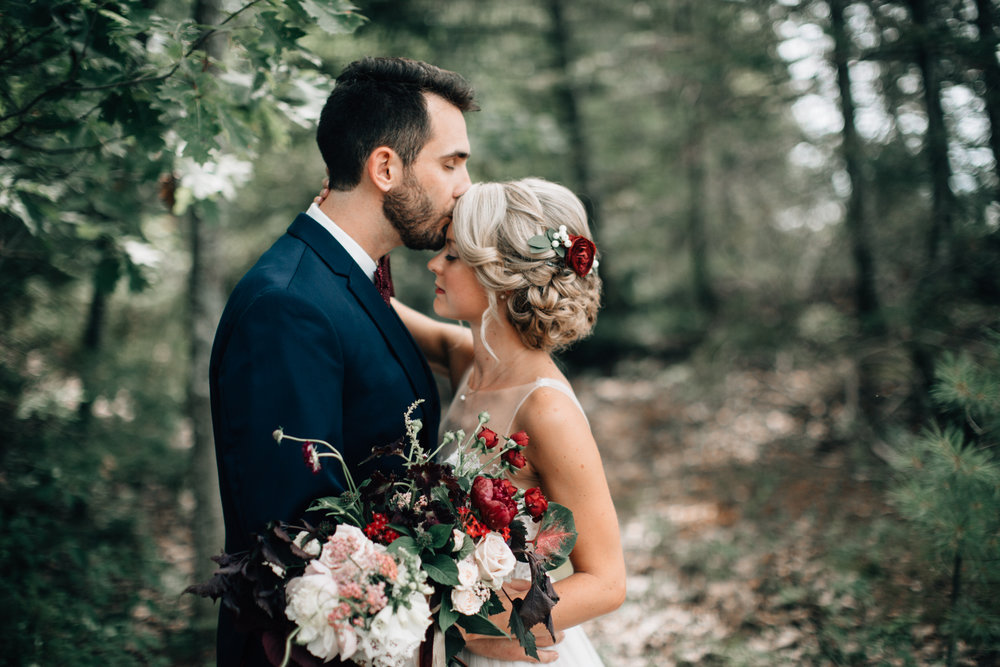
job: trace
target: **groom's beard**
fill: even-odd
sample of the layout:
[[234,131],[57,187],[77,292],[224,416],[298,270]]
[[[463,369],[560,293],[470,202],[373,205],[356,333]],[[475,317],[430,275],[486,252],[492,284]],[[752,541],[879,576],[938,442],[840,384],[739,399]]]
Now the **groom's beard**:
[[411,174],[407,174],[401,186],[386,193],[383,202],[383,213],[399,234],[405,246],[411,249],[423,250],[427,249],[438,250],[444,246],[445,238],[444,219],[450,215],[450,211],[437,211],[427,194]]

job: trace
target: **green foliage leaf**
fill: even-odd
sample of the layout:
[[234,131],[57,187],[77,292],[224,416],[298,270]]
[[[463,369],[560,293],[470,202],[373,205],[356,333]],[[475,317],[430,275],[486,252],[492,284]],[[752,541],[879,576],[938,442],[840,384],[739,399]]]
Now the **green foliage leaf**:
[[432,539],[431,546],[435,549],[440,549],[446,545],[451,540],[452,534],[452,528],[451,524],[436,524],[428,530]]
[[572,512],[567,508],[557,503],[550,502],[535,541],[535,555],[543,562],[546,569],[551,570],[559,566],[566,561],[575,544],[577,536]]
[[416,541],[412,537],[406,536],[401,536],[388,545],[387,551],[391,553],[395,553],[401,550],[404,550],[411,554],[415,555],[419,554],[420,549]]
[[510,615],[509,621],[509,625],[511,632],[518,640],[520,644],[528,655],[538,660],[538,654],[534,634],[530,632],[523,622],[519,613],[523,600],[516,598],[513,602],[513,611]]
[[441,601],[441,606],[437,617],[439,629],[444,633],[455,624],[460,614],[453,608],[450,595],[445,595]]
[[365,23],[365,18],[356,12],[357,8],[343,0],[297,0],[305,11],[313,18],[321,29],[330,34],[350,34]]
[[453,559],[447,555],[443,554],[434,554],[430,556],[422,559],[422,567],[429,577],[436,582],[448,586],[457,586],[459,582],[457,565]]
[[459,615],[456,623],[468,632],[481,635],[510,637],[510,635],[497,626],[487,618],[480,615]]

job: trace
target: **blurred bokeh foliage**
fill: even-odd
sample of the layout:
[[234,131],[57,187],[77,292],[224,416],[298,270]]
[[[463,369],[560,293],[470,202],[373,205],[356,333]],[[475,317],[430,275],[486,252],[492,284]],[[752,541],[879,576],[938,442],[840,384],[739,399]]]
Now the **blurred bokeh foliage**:
[[[0,664],[200,664],[211,659],[211,624],[181,592],[221,543],[209,517],[211,442],[204,439],[204,357],[222,300],[244,271],[318,191],[324,172],[311,133],[332,78],[347,62],[368,54],[408,55],[460,72],[474,84],[482,111],[467,115],[475,181],[539,176],[567,184],[583,197],[591,211],[607,292],[597,332],[560,360],[575,374],[624,375],[646,362],[694,364],[693,384],[721,383],[733,369],[782,372],[839,364],[850,369],[833,393],[847,415],[811,447],[846,449],[854,463],[886,485],[894,478],[883,451],[926,442],[915,432],[936,421],[969,425],[940,392],[968,381],[973,365],[938,361],[946,355],[978,354],[1000,304],[999,129],[996,1],[849,0],[628,1],[357,0],[357,13],[343,0],[183,1],[30,0],[0,6],[0,572]],[[842,586],[891,585],[891,546],[864,547],[899,529],[873,523],[869,532],[840,532],[829,557],[852,572]],[[398,295],[425,310],[433,296],[424,252],[393,252]],[[961,632],[958,615],[927,614],[961,642],[938,658],[996,659],[996,619],[984,630]],[[923,607],[895,610],[895,624],[868,626],[866,639],[906,656]],[[962,446],[996,466],[994,429]],[[953,572],[927,569],[928,590],[949,590]],[[936,544],[937,527],[913,515],[917,541]],[[997,594],[996,576],[976,578],[975,596]],[[999,510],[995,481],[981,497],[984,511]],[[923,469],[910,470],[913,489],[933,484]],[[768,477],[761,472],[756,493],[768,499]],[[724,561],[734,544],[707,547]],[[853,91],[853,114],[845,113],[843,90]],[[829,605],[822,613],[842,617],[851,610]],[[976,427],[995,429],[996,403],[990,417]]]

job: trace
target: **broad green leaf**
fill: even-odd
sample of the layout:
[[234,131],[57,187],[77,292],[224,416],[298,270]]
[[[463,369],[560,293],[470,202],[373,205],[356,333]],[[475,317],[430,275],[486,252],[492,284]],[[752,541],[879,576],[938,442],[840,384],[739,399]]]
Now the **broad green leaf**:
[[432,539],[432,548],[439,549],[446,545],[452,536],[452,524],[437,524],[428,530]]
[[303,9],[313,18],[321,29],[330,34],[350,34],[365,23],[366,19],[356,12],[356,7],[342,0],[299,0]]
[[481,615],[459,615],[456,623],[469,632],[479,634],[494,636],[502,636],[510,638],[509,634],[497,626],[487,618],[485,618]]
[[544,562],[545,569],[552,570],[566,561],[575,544],[577,536],[572,512],[567,508],[557,503],[550,502],[535,540],[535,555]]
[[446,632],[457,620],[460,614],[452,606],[450,595],[445,595],[441,601],[441,607],[438,614],[438,624],[441,631]]
[[405,551],[413,555],[417,555],[419,552],[419,547],[416,542],[412,537],[405,536],[401,536],[388,545],[387,550],[390,553],[396,553],[401,550]]
[[450,557],[443,554],[435,554],[427,558],[423,559],[422,566],[429,577],[436,582],[448,586],[456,586],[459,584],[457,563]]

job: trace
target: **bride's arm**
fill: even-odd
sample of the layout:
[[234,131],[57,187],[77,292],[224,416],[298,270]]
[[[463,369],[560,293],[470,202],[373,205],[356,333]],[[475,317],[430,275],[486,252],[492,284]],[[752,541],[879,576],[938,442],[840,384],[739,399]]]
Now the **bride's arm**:
[[392,305],[424,354],[434,372],[449,377],[453,388],[458,386],[462,376],[472,361],[472,335],[470,330],[459,325],[436,320],[413,309],[393,297]]
[[597,446],[586,419],[571,399],[554,388],[540,388],[533,393],[518,414],[518,426],[527,432],[530,439],[524,455],[540,477],[542,490],[548,499],[568,507],[573,513],[578,536],[570,558],[575,569],[572,575],[554,584],[560,599],[553,610],[553,623],[558,631],[616,610],[625,600],[626,574],[617,518]]

